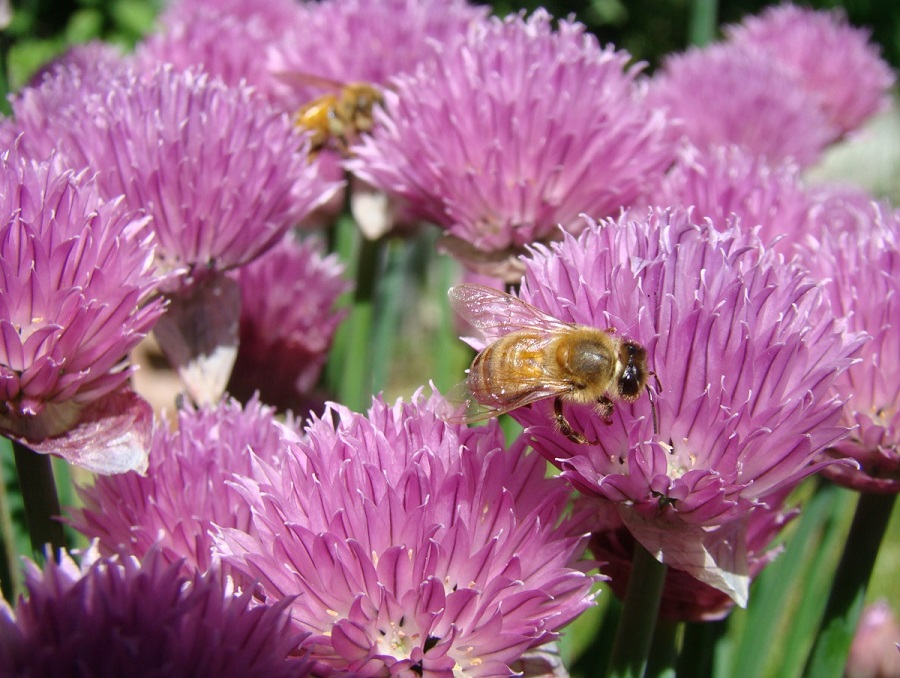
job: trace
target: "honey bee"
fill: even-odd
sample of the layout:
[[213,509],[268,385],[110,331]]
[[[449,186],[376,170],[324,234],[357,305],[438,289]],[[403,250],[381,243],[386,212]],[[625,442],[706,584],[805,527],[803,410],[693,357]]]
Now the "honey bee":
[[476,284],[462,284],[449,290],[451,306],[491,342],[474,359],[465,382],[458,387],[469,396],[461,399],[466,409],[449,414],[447,421],[469,423],[486,419],[541,400],[554,398],[554,415],[557,427],[568,439],[580,444],[594,444],[571,427],[563,412],[564,402],[594,406],[597,413],[609,424],[616,401],[634,402],[645,388],[650,399],[655,432],[658,428],[652,394],[647,379],[655,374],[648,369],[646,349],[638,343],[612,335],[613,331],[564,322],[517,298],[500,291]]
[[[339,83],[319,78],[312,78],[312,82],[324,83],[333,88],[334,92],[327,93],[313,100],[301,107],[295,116],[296,125],[311,132],[310,155],[313,157],[320,151],[331,143],[342,153],[346,154],[350,146],[360,135],[371,131],[374,124],[374,107],[383,103],[383,95],[377,87],[369,83],[356,82],[343,85]],[[304,80],[310,81],[311,77],[303,76]]]

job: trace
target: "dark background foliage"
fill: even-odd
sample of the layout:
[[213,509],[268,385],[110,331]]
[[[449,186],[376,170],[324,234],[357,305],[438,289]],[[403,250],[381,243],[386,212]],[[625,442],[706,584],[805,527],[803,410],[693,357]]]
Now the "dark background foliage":
[[[539,0],[499,0],[493,3],[497,15],[524,9],[530,11],[542,5],[558,18],[574,14],[597,34],[603,43],[612,43],[655,67],[666,53],[683,49],[690,40],[703,41],[704,27],[739,21],[744,15],[757,13],[772,3],[764,0],[730,0],[718,3],[713,0]],[[96,37],[126,45],[132,43],[150,27],[153,17],[159,10],[163,0],[19,0],[12,3],[17,12],[5,38],[15,44],[10,57],[13,86],[20,85],[19,79],[45,59],[51,57],[67,43],[84,41]],[[820,8],[842,8],[854,25],[870,27],[875,41],[881,45],[884,57],[896,67],[900,66],[900,3],[889,0],[816,0],[796,3]]]

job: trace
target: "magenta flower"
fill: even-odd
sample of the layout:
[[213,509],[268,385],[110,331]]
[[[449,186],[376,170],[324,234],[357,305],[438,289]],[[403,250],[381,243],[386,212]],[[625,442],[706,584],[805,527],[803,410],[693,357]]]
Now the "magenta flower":
[[337,327],[347,312],[334,309],[338,297],[350,288],[342,276],[343,268],[335,255],[324,256],[316,240],[299,241],[289,234],[281,243],[254,262],[238,270],[234,275],[241,288],[240,342],[237,359],[228,386],[231,395],[244,402],[257,391],[263,401],[280,409],[304,413],[312,403],[311,397],[323,367]]
[[[286,116],[269,107],[251,88],[228,88],[221,81],[166,66],[150,74],[120,73],[101,86],[93,82],[83,87],[78,69],[61,69],[37,89],[26,91],[12,105],[28,151],[59,146],[62,158],[72,166],[96,169],[98,185],[105,196],[124,195],[126,204],[151,214],[157,242],[157,262],[173,275],[165,290],[174,297],[155,334],[194,402],[212,402],[220,398],[236,356],[240,293],[223,272],[250,262],[278,242],[290,228],[330,196],[338,184],[320,179],[315,165],[307,163],[305,141]],[[68,91],[68,101],[59,94]]]
[[[601,562],[600,571],[609,577],[608,585],[620,599],[624,598],[630,577],[635,544],[635,538],[622,521],[614,504],[587,498],[580,503],[584,507],[592,507],[594,512],[593,531],[589,545],[592,555]],[[660,602],[659,616],[664,619],[693,622],[718,620],[727,617],[736,602],[724,592],[700,581],[683,570],[668,567]],[[782,551],[781,547],[771,547],[774,538],[779,535],[788,522],[799,514],[799,510],[784,511],[779,501],[771,501],[769,505],[754,506],[747,514],[746,527],[738,547],[746,549],[748,572],[751,582]]]
[[793,253],[793,245],[807,234],[812,199],[803,186],[798,169],[793,163],[783,162],[771,167],[763,158],[751,154],[737,146],[715,146],[700,150],[690,145],[682,151],[676,164],[672,167],[660,189],[650,196],[656,205],[663,208],[672,206],[693,207],[692,218],[697,221],[709,218],[713,224],[723,225],[736,217],[744,230],[755,228],[761,240],[767,244],[775,245],[786,254]]
[[[329,197],[336,185],[318,181],[315,166],[306,162],[302,139],[286,116],[274,111],[246,88],[231,88],[202,74],[178,72],[166,66],[147,76],[128,72],[111,79],[101,91],[81,86],[81,73],[76,69],[62,69],[36,89],[27,90],[12,102],[17,123],[24,132],[25,149],[32,153],[59,146],[62,157],[73,167],[90,167],[97,172],[98,185],[105,196],[125,195],[126,205],[149,212],[157,235],[159,262],[169,270],[184,271],[183,284],[201,280],[208,274],[244,265],[274,245],[292,225]],[[60,105],[61,94],[67,93],[68,105]]]
[[554,31],[550,15],[539,9],[527,20],[520,15],[480,22],[462,38],[437,50],[435,59],[420,66],[414,73],[397,77],[385,95],[385,110],[376,113],[376,128],[353,149],[357,156],[347,166],[364,180],[409,202],[411,212],[444,228],[457,246],[451,250],[473,262],[507,257],[533,242],[559,238],[559,228],[581,230],[580,212],[602,215],[614,214],[657,183],[675,155],[664,116],[647,105],[634,81],[639,68],[628,66],[629,54],[602,48],[580,23],[562,20]]
[[162,63],[170,63],[178,70],[203,70],[211,76],[221,78],[227,85],[236,86],[246,83],[264,95],[270,97],[277,84],[266,65],[265,51],[300,17],[301,5],[293,0],[230,0],[226,2],[214,2],[210,0],[180,0],[169,5],[159,18],[160,29],[147,36],[136,48],[135,58],[139,69],[152,72]]
[[163,310],[159,299],[149,301],[161,279],[153,271],[153,241],[146,221],[127,209],[122,201],[102,201],[95,184],[83,174],[63,170],[55,157],[46,162],[29,161],[12,150],[0,155],[0,393],[0,431],[38,452],[55,454],[101,474],[146,468],[146,448],[152,416],[149,406],[130,391],[127,384],[131,370],[127,364],[128,353],[146,335]]
[[854,428],[849,437],[836,443],[829,451],[829,455],[852,457],[860,463],[860,469],[844,466],[826,468],[823,473],[838,483],[858,490],[900,493],[900,320],[900,216],[888,206],[873,204],[874,218],[858,221],[856,230],[845,230],[839,221],[837,228],[825,228],[818,239],[808,244],[806,261],[815,274],[821,277],[831,302],[831,314],[837,317],[845,316],[849,330],[867,332],[872,338],[862,348],[858,361],[837,378],[835,388],[845,402],[843,412],[843,423]]
[[297,595],[289,607],[295,628],[313,634],[300,645],[310,658],[320,662],[322,673],[343,672],[355,675],[448,672],[482,675],[508,675],[510,665],[528,649],[553,639],[554,632],[591,605],[591,578],[574,564],[585,544],[576,521],[563,519],[569,493],[562,482],[544,477],[544,463],[537,454],[525,455],[523,442],[506,449],[498,425],[471,429],[446,424],[433,413],[439,399],[417,395],[413,403],[388,406],[377,399],[366,417],[335,405],[307,428],[308,439],[292,445],[280,470],[260,460],[252,478],[241,479],[242,492],[252,508],[256,536],[237,529],[221,529],[218,545],[224,557],[249,580],[261,580],[267,602]]
[[817,98],[804,88],[800,79],[765,51],[728,43],[718,43],[704,48],[693,48],[683,53],[669,56],[650,82],[649,99],[653,104],[665,107],[673,117],[681,121],[686,139],[700,148],[716,145],[739,145],[751,154],[764,156],[771,165],[790,158],[804,167],[815,162],[823,150],[836,136],[834,129],[819,106]]
[[131,473],[95,479],[94,485],[78,488],[84,507],[72,510],[70,523],[87,537],[99,540],[99,548],[105,555],[124,553],[143,558],[152,551],[159,550],[159,557],[170,563],[183,563],[184,572],[206,571],[211,567],[212,525],[237,528],[255,535],[250,518],[250,508],[231,484],[234,475],[248,475],[251,470],[251,457],[255,455],[277,466],[289,439],[297,438],[295,433],[275,420],[272,411],[254,399],[243,408],[233,401],[210,408],[181,410],[178,415],[178,429],[171,432],[166,422],[155,428],[150,453],[150,466],[146,477]]
[[[749,511],[758,506],[772,506],[772,498],[822,467],[815,456],[847,434],[838,423],[841,403],[830,392],[836,375],[846,369],[863,338],[841,332],[838,321],[823,316],[823,295],[797,268],[788,265],[737,228],[720,231],[693,223],[685,211],[653,212],[642,220],[625,217],[599,225],[589,220],[581,237],[567,235],[561,244],[535,247],[523,277],[522,298],[561,320],[615,331],[647,348],[647,362],[663,387],[654,396],[656,415],[646,394],[632,404],[618,403],[608,425],[599,413],[583,406],[566,406],[564,413],[574,430],[596,444],[575,444],[554,427],[553,398],[514,411],[538,451],[563,470],[562,475],[583,493],[613,502],[632,535],[659,560],[729,594],[738,604],[746,604],[749,567],[745,551],[731,547],[746,526]],[[498,304],[497,318],[508,318],[506,304]]]
[[880,56],[878,47],[869,41],[870,31],[853,27],[841,10],[819,11],[788,4],[769,7],[758,16],[748,17],[739,25],[726,27],[725,32],[731,42],[760,49],[793,73],[803,88],[815,97],[819,106],[840,135],[860,127],[868,118],[889,104],[888,93],[896,80],[891,68]]
[[252,604],[253,588],[236,597],[226,593],[222,577],[216,573],[188,578],[180,574],[178,565],[167,565],[157,552],[151,552],[142,563],[128,557],[104,560],[84,559],[81,570],[67,554],[58,566],[51,558],[42,571],[29,562],[26,571],[27,598],[20,598],[14,610],[0,610],[0,673],[7,676],[129,676],[140,678],[237,675],[260,678],[310,675],[308,663],[288,657],[301,638],[290,628],[284,610],[286,601],[270,606]]
[[288,110],[295,110],[323,93],[322,87],[315,82],[315,78],[325,78],[339,83],[364,82],[384,86],[394,75],[413,71],[422,62],[432,57],[432,43],[443,43],[466,31],[470,25],[486,16],[489,10],[486,6],[471,5],[463,0],[327,0],[302,5],[298,16],[281,39],[272,43],[268,56],[268,68],[281,83],[279,90],[281,102]]

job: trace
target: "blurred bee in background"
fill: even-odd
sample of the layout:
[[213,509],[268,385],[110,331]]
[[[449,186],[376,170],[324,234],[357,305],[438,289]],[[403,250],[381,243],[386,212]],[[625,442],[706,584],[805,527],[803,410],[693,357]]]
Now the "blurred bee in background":
[[374,124],[374,107],[383,104],[384,99],[380,90],[373,84],[358,82],[346,84],[315,76],[295,73],[289,75],[290,79],[308,86],[313,85],[333,90],[320,96],[301,107],[295,115],[295,121],[298,127],[308,130],[311,134],[310,156],[313,157],[324,148],[330,145],[343,154],[347,154],[351,145],[363,134],[370,132]]
[[596,412],[609,424],[616,401],[634,402],[646,388],[650,400],[654,429],[658,433],[656,411],[648,381],[655,373],[648,369],[645,348],[635,342],[615,336],[610,331],[564,322],[547,314],[519,299],[498,290],[475,284],[462,284],[448,291],[451,305],[459,315],[481,332],[489,343],[473,360],[466,381],[448,394],[448,401],[463,404],[444,418],[453,423],[481,421],[541,400],[554,398],[554,416],[559,432],[578,444],[595,444],[571,427],[562,409],[565,402],[594,406]]

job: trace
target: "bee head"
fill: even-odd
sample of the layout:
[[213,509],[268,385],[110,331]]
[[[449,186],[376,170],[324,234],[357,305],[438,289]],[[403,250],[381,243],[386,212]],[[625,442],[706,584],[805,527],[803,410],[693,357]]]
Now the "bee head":
[[646,363],[646,349],[639,344],[629,341],[625,341],[621,343],[619,359],[624,367],[618,380],[618,388],[620,397],[629,401],[634,400],[639,397],[647,382],[648,374]]

